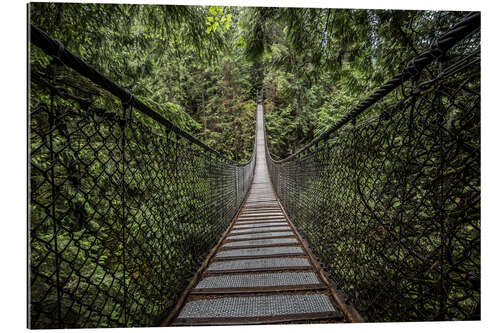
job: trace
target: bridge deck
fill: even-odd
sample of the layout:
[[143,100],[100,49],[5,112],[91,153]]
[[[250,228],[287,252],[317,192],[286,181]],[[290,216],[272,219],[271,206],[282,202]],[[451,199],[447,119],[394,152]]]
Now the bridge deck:
[[325,322],[344,321],[344,316],[337,305],[326,280],[321,273],[321,269],[309,252],[302,239],[291,222],[286,216],[272,188],[265,158],[265,149],[262,106],[259,104],[257,115],[257,152],[254,178],[247,198],[237,217],[211,257],[196,283],[190,290],[171,325],[206,325],[299,322]]

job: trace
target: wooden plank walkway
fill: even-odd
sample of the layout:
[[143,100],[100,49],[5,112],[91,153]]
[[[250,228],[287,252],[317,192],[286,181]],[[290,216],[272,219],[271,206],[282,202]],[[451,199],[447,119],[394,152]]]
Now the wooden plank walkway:
[[324,274],[293,225],[287,217],[272,188],[266,163],[262,106],[259,104],[257,115],[257,151],[254,178],[248,195],[238,214],[221,240],[206,261],[202,271],[188,289],[187,293],[167,320],[166,325],[213,325],[297,322],[334,322],[346,320],[338,302],[339,298],[326,279]]

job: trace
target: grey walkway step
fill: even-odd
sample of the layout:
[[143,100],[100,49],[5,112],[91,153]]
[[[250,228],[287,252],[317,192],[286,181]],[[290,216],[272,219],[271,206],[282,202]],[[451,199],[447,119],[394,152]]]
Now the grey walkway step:
[[317,287],[321,284],[314,272],[281,272],[279,273],[267,273],[245,274],[232,274],[212,276],[207,276],[200,281],[193,290],[208,289],[225,289],[248,288],[277,287],[286,287],[306,286]]
[[258,208],[257,209],[243,210],[242,212],[243,214],[259,212],[266,213],[281,213],[281,210],[277,208],[270,208],[266,209]]
[[303,254],[305,253],[301,247],[297,246],[282,246],[278,247],[252,248],[246,249],[242,249],[221,251],[217,252],[215,257],[218,258],[245,257],[258,256],[285,255],[292,255]]
[[190,319],[205,319],[206,322],[211,322],[215,319],[223,319],[236,318],[248,320],[253,318],[265,321],[274,319],[272,317],[285,317],[292,314],[295,319],[300,319],[300,315],[308,315],[312,318],[319,317],[336,317],[338,314],[332,305],[327,295],[323,294],[300,294],[296,295],[279,295],[236,297],[228,297],[194,300],[187,303],[178,316],[178,321],[187,321]]
[[215,261],[207,269],[208,272],[226,271],[236,271],[259,270],[281,270],[285,268],[306,269],[311,268],[310,262],[305,258],[287,257],[279,257],[275,258],[246,259],[238,260]]
[[285,218],[283,218],[281,219],[260,220],[256,220],[242,221],[237,220],[234,225],[236,226],[240,226],[245,225],[259,223],[285,223],[287,222]]
[[[281,213],[281,211],[275,210],[265,210],[263,211],[259,209],[257,210],[244,210],[242,216],[246,216],[245,213],[252,213],[256,212],[260,212],[264,213],[260,215],[267,215],[267,213],[273,213],[273,214],[277,213]],[[283,215],[282,213],[281,215]]]
[[274,217],[274,216],[272,217],[266,217],[252,218],[246,219],[248,218],[239,218],[235,221],[240,222],[257,222],[276,221],[284,221],[286,220],[284,216],[278,217]]
[[280,209],[280,206],[277,201],[272,201],[274,202],[254,203],[251,204],[247,202],[245,205],[245,209],[254,209],[258,208],[273,209]]
[[275,197],[250,197],[247,199],[247,203],[250,204],[259,204],[266,203],[264,204],[270,203],[270,204],[279,202],[278,201]]
[[235,241],[226,243],[221,246],[224,248],[249,247],[272,246],[277,245],[281,245],[285,244],[290,245],[299,244],[299,241],[295,238],[277,238],[275,239],[250,240],[246,241]]
[[242,240],[259,239],[270,238],[279,237],[294,236],[294,233],[291,231],[283,231],[281,232],[273,232],[259,233],[255,233],[239,235],[227,236],[226,239],[227,241]]
[[241,215],[237,218],[240,219],[248,220],[251,219],[265,219],[282,218],[285,216],[281,213],[277,214],[272,214],[274,215],[269,214],[255,215],[254,214],[250,216]]
[[272,227],[275,227],[288,226],[288,223],[286,222],[274,222],[270,223],[251,223],[240,225],[235,224],[232,230],[238,230],[252,228]]
[[243,212],[253,212],[251,211],[259,212],[263,211],[264,212],[268,212],[266,211],[273,212],[271,211],[277,212],[281,212],[281,210],[278,205],[273,205],[270,207],[263,207],[265,208],[257,207],[253,207],[255,208],[250,207],[247,205],[245,205],[244,209],[243,207]]
[[242,217],[246,217],[244,218],[251,217],[281,217],[284,215],[280,212],[276,213],[262,213],[258,214],[254,213],[250,214],[243,213],[239,216]]
[[233,235],[237,234],[255,232],[262,232],[283,231],[290,231],[292,230],[289,226],[285,225],[283,226],[279,226],[263,227],[259,227],[240,229],[233,229],[230,233],[229,235]]
[[258,209],[280,209],[280,207],[278,204],[274,204],[270,203],[269,204],[265,204],[251,205],[246,204],[245,206],[247,210],[252,210],[254,211]]

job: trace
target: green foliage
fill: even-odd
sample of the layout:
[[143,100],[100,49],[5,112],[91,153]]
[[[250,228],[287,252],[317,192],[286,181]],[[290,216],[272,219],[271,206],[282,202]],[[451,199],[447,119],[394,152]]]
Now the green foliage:
[[[281,124],[282,131],[271,130],[270,137],[273,142],[272,152],[281,158],[296,150],[332,125],[387,80],[400,71],[412,57],[428,48],[433,38],[446,31],[463,16],[464,12],[447,12],[392,10],[362,10],[319,8],[249,8],[244,14],[245,53],[249,59],[262,62],[265,69],[263,83],[267,122]],[[281,119],[283,115],[288,120],[285,125]]]
[[[216,140],[224,138],[217,133],[235,128],[231,126],[217,123],[220,115],[228,123],[233,111],[235,118],[242,111],[237,105],[244,105],[254,99],[255,92],[250,65],[243,56],[241,46],[245,44],[238,22],[242,9],[231,7],[203,7],[187,6],[82,4],[34,3],[30,6],[31,22],[62,42],[65,46],[110,78],[125,88],[166,118],[183,129],[211,142],[222,151],[230,151],[231,157],[248,158],[251,153],[253,142],[245,139],[243,145]],[[42,70],[48,66],[50,58],[33,46],[30,61],[33,68]],[[243,127],[253,128],[253,123],[244,122]],[[65,80],[77,80],[79,77],[66,77]],[[206,27],[210,28],[211,34],[206,33]],[[243,118],[248,122],[254,118]],[[148,125],[154,125],[146,119]],[[218,101],[218,105],[211,102]]]
[[212,31],[216,32],[219,26],[223,27],[227,30],[229,30],[230,23],[232,18],[232,14],[224,14],[225,8],[218,6],[209,6],[209,12],[210,16],[207,16],[207,19],[205,23],[207,27],[206,31],[209,35]]

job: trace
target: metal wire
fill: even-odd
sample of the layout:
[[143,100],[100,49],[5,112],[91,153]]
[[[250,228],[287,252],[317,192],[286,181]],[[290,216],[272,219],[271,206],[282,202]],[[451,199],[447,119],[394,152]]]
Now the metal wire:
[[[130,94],[121,96],[115,85],[101,86],[103,76],[99,73],[85,70],[88,66],[59,45],[57,53],[67,59],[56,58],[46,71],[31,70],[29,126],[30,171],[29,198],[30,268],[29,316],[31,328],[106,327],[154,326],[173,306],[194,272],[231,221],[247,193],[253,173],[255,155],[245,164],[237,164],[202,144],[158,115],[152,118],[139,107],[138,100]],[[77,77],[78,84],[67,79]],[[79,75],[75,68],[87,76]],[[44,38],[53,43],[45,33]]]
[[397,321],[480,319],[480,103],[479,32],[470,37],[460,36],[458,43],[427,68],[433,76],[427,77],[419,71],[413,73],[421,75],[413,86],[390,91],[369,102],[374,106],[367,112],[358,112],[342,123],[291,157],[280,161],[273,160],[268,152],[267,161],[274,187],[284,207],[298,229],[306,238],[332,280],[365,319],[371,321]]

